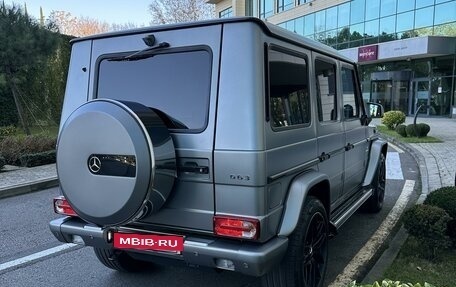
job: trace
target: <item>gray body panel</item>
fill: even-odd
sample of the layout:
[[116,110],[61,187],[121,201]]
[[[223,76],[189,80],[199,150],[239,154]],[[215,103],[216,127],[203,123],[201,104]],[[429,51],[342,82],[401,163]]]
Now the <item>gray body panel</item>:
[[[51,230],[61,242],[74,242],[80,235],[86,245],[109,248],[106,235],[112,228],[125,229],[132,228],[136,231],[145,233],[162,232],[187,236],[183,255],[170,257],[190,263],[212,267],[218,257],[232,260],[238,272],[258,276],[262,275],[281,260],[287,249],[288,237],[296,227],[303,203],[310,194],[324,202],[329,218],[336,209],[344,209],[349,197],[360,197],[349,211],[356,209],[368,196],[364,189],[370,185],[384,143],[377,140],[358,118],[344,122],[340,97],[338,101],[338,118],[329,122],[321,122],[318,117],[315,77],[315,59],[323,59],[336,65],[338,74],[342,65],[351,67],[355,65],[332,49],[256,19],[242,18],[146,28],[126,32],[112,33],[74,40],[62,118],[62,126],[71,113],[86,102],[97,98],[97,85],[100,62],[107,58],[139,51],[145,48],[142,38],[154,34],[157,43],[170,43],[169,51],[178,51],[197,47],[211,53],[209,101],[204,129],[192,131],[169,129],[174,144],[177,164],[177,176],[168,198],[160,210],[128,225],[104,228],[75,219],[55,220],[50,223]],[[310,98],[308,110],[312,113],[309,122],[295,126],[275,128],[269,118],[268,54],[271,47],[305,60],[308,75],[305,81]],[[251,243],[214,236],[214,216],[228,216],[258,220],[260,227],[259,237]],[[121,100],[135,101],[134,95],[125,95]],[[149,252],[149,256],[170,256],[162,253]],[[337,89],[339,98],[342,83],[338,80]],[[345,150],[346,144],[354,144],[354,149]],[[347,213],[342,216],[340,222],[347,218]],[[165,49],[157,53],[167,53]]]

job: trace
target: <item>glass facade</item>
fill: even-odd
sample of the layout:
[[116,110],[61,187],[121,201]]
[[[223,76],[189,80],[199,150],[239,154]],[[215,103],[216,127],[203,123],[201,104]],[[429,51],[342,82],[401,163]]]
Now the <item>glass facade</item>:
[[223,10],[219,12],[219,18],[224,18],[233,17],[233,11],[232,7],[230,7],[228,8]]
[[[452,112],[452,107],[456,107],[456,55],[445,56],[423,59],[397,61],[364,65],[360,66],[360,72],[362,83],[363,96],[365,100],[380,103],[384,106],[385,110],[400,110],[409,115],[413,115],[417,110],[420,114],[432,116],[449,116]],[[417,109],[422,106],[420,110]]]
[[[428,35],[439,35],[456,36],[456,0],[354,0],[334,6],[281,23],[278,25],[302,35],[320,41],[337,49],[344,49],[399,39]],[[294,7],[294,1],[278,0],[278,9],[274,12],[272,8],[260,12],[261,18],[266,18],[274,14]],[[272,0],[260,0],[260,7],[272,7]],[[306,1],[298,1],[302,4]]]

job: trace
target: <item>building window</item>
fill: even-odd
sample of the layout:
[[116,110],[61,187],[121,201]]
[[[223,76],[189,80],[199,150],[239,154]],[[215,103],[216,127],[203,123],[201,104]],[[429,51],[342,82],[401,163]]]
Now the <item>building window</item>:
[[311,116],[310,99],[308,83],[308,78],[307,63],[305,58],[275,50],[269,50],[269,68],[270,98],[271,126],[275,128],[287,127],[301,125],[307,126],[310,122]]
[[321,60],[315,60],[315,70],[317,87],[317,91],[318,113],[320,121],[333,121],[337,120],[337,105],[336,82],[336,66]]
[[219,18],[224,18],[233,17],[233,11],[232,7],[230,7],[228,8],[223,10],[219,12]]
[[441,24],[455,21],[455,14],[453,13],[449,13],[449,11],[456,11],[456,1],[451,1],[453,2],[450,2],[438,5],[435,6],[435,18],[434,25],[438,25]]
[[288,10],[294,7],[294,0],[277,0],[277,8],[278,12],[280,12]]
[[267,18],[273,15],[274,13],[274,0],[260,0],[260,18],[263,19]]
[[433,25],[434,6],[433,6],[421,9],[415,11],[415,29],[431,26]]

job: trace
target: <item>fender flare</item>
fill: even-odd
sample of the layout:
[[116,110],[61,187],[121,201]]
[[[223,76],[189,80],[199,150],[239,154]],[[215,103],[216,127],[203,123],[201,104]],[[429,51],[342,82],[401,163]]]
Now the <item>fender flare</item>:
[[325,181],[329,182],[328,176],[313,170],[299,175],[293,180],[290,186],[285,205],[285,209],[284,213],[282,217],[282,221],[281,225],[279,229],[278,236],[288,237],[294,230],[297,226],[301,211],[303,205],[307,196],[308,192],[315,186],[320,183]]
[[388,144],[387,142],[381,139],[375,139],[371,144],[368,167],[366,171],[366,172],[363,183],[363,187],[367,187],[367,186],[371,185],[372,182],[374,178],[380,158],[380,154],[385,153],[385,157],[386,155]]

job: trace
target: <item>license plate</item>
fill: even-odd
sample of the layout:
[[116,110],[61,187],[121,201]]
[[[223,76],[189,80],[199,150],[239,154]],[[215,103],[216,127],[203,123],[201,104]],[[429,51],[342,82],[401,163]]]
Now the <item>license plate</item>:
[[181,236],[165,235],[147,234],[125,233],[114,233],[113,242],[114,248],[121,249],[153,250],[156,251],[174,252],[178,253],[183,251],[184,242],[184,238]]

